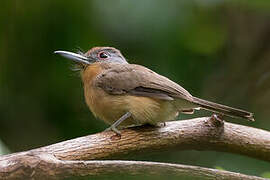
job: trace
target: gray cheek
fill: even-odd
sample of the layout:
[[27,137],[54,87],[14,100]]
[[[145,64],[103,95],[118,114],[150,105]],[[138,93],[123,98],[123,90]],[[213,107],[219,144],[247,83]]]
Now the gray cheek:
[[119,63],[128,64],[128,63],[125,59],[118,57],[113,57],[115,58],[111,58],[110,61],[113,62]]

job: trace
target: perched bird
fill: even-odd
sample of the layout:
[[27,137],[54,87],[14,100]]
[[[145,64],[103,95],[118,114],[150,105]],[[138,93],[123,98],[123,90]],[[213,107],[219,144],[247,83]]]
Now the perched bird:
[[56,54],[59,54],[76,62],[81,68],[81,76],[84,86],[84,93],[86,102],[93,114],[102,120],[111,125],[109,129],[120,135],[118,128],[119,125],[123,127],[134,125],[150,124],[155,125],[162,122],[174,120],[179,113],[192,113],[197,109],[203,109],[219,113],[223,115],[234,117],[238,117],[254,121],[253,114],[249,112],[201,99],[193,96],[186,90],[178,84],[163,76],[158,74],[143,66],[135,64],[129,64],[120,51],[112,47],[95,47],[84,53],[75,53],[64,51],[55,51]]

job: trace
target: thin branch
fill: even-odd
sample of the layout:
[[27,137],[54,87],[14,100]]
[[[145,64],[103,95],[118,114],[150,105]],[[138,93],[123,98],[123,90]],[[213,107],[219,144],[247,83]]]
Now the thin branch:
[[[165,127],[151,127],[147,126],[130,128],[121,131],[122,137],[115,136],[113,132],[103,132],[62,142],[48,146],[35,149],[29,151],[0,156],[0,177],[5,174],[8,176],[12,174],[21,173],[20,175],[38,172],[37,168],[40,163],[45,161],[40,161],[39,157],[50,157],[60,162],[68,162],[71,160],[87,160],[110,159],[129,154],[142,153],[172,149],[173,148],[180,150],[194,149],[197,150],[211,150],[228,152],[245,155],[268,161],[270,161],[270,132],[254,128],[225,122],[224,124],[215,119],[206,117],[188,120],[168,122]],[[48,169],[48,174],[54,174],[60,166],[55,165],[56,168]],[[90,162],[77,161],[84,163],[92,163]],[[33,162],[37,164],[33,167]],[[15,166],[16,173],[13,172]],[[50,167],[45,164],[45,167]],[[20,170],[25,168],[25,171]],[[92,170],[96,172],[97,169]],[[26,158],[26,156],[31,158]]]

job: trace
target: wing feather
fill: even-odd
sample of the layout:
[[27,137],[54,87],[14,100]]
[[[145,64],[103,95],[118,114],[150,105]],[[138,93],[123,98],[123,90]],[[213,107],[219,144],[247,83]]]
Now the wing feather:
[[180,98],[185,99],[192,102],[192,95],[178,84],[165,77],[160,75],[149,69],[143,66],[138,65],[134,64],[107,64],[106,70],[97,76],[95,80],[95,85],[103,89],[110,94],[131,94],[139,96],[144,96],[157,98],[159,99],[172,100],[175,98]]

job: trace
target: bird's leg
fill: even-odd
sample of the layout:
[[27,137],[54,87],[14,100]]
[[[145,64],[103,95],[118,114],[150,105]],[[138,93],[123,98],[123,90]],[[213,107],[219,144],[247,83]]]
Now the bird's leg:
[[105,129],[105,131],[110,131],[110,130],[116,133],[116,134],[121,136],[121,133],[120,132],[116,127],[119,125],[125,120],[130,117],[131,117],[131,113],[129,112],[126,113],[122,116],[109,127],[110,128]]

